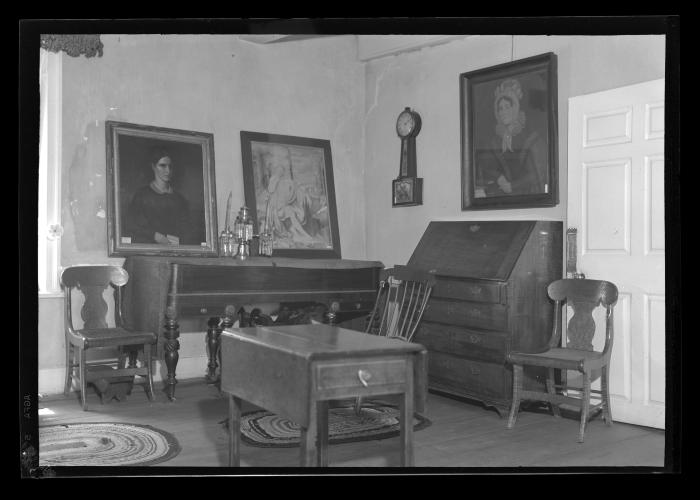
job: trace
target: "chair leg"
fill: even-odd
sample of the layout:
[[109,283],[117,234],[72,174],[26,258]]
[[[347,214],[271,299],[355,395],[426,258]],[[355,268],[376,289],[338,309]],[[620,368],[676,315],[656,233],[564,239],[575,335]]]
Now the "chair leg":
[[74,349],[72,344],[66,339],[66,361],[65,365],[66,367],[64,389],[64,395],[66,396],[70,395],[71,390],[72,386],[72,378],[74,359]]
[[609,392],[609,382],[608,378],[609,366],[603,366],[602,369],[601,380],[601,384],[603,412],[603,416],[605,423],[609,426],[613,424],[611,410]]
[[[556,394],[555,388],[554,369],[552,368],[548,368],[548,375],[546,381],[546,385],[547,391],[550,396],[555,396]],[[559,405],[550,399],[550,405],[552,412],[555,417],[560,417],[560,412]]]
[[87,396],[86,367],[86,353],[84,349],[78,347],[79,355],[79,368],[80,390],[81,403],[83,411],[87,411]]
[[519,365],[513,365],[513,387],[512,402],[507,427],[508,429],[512,429],[515,423],[520,404],[520,395],[522,384],[523,367]]
[[145,364],[147,369],[146,384],[146,391],[149,401],[153,401],[154,399],[153,383],[152,376],[152,362],[151,345],[147,343],[144,347],[144,352]]
[[584,439],[584,435],[586,424],[588,419],[588,415],[590,403],[591,384],[589,372],[583,372],[583,392],[581,402],[581,413],[580,428],[578,442],[583,443]]
[[354,410],[356,414],[356,415],[360,415],[361,411],[362,403],[362,397],[360,396],[358,396],[355,401],[354,406]]

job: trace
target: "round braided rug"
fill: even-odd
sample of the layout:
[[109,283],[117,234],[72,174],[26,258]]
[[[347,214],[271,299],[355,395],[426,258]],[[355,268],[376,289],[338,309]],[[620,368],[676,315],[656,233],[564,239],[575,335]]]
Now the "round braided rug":
[[[376,440],[394,437],[400,435],[399,409],[394,406],[374,403],[368,401],[363,403],[360,415],[356,414],[353,406],[347,406],[330,408],[328,418],[329,444],[337,444],[357,441]],[[244,414],[241,418],[241,436],[243,441],[250,445],[260,447],[294,447],[299,446],[300,436],[300,427],[292,421],[265,410],[259,410]],[[432,424],[428,419],[418,414],[414,414],[413,423],[415,432]]]
[[181,448],[174,436],[159,429],[146,425],[115,423],[81,423],[39,427],[39,466],[144,466],[164,462],[176,456]]

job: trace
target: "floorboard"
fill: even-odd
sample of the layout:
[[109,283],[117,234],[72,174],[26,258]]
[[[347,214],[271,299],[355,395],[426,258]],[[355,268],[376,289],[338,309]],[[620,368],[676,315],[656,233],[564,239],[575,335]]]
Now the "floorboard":
[[[479,468],[485,471],[494,467],[613,467],[626,466],[663,467],[665,438],[664,431],[616,422],[607,427],[599,416],[588,424],[584,444],[577,443],[578,422],[569,418],[557,418],[545,413],[521,411],[513,430],[506,429],[506,419],[480,405],[430,393],[425,416],[431,420],[432,425],[415,433],[415,466],[423,468]],[[126,401],[101,404],[94,392],[88,395],[89,412],[82,412],[77,395],[48,397],[41,400],[40,407],[50,409],[54,414],[40,417],[40,426],[66,423],[111,421],[152,425],[173,434],[181,444],[182,450],[175,458],[153,467],[224,467],[227,462],[227,434],[222,422],[227,417],[228,401],[214,385],[207,384],[202,380],[186,380],[179,383],[176,390],[177,400],[170,403],[159,390],[153,403],[148,401],[142,388],[136,387]],[[329,466],[334,467],[382,468],[399,466],[399,438],[331,445],[329,449]],[[243,443],[240,461],[244,467],[297,467],[299,448],[258,448]],[[249,405],[245,405],[244,412],[254,408]]]

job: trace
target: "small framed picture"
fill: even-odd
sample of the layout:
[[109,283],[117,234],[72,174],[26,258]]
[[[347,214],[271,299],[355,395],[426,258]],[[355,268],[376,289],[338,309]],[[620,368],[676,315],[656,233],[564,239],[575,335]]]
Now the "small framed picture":
[[108,222],[109,256],[147,255],[218,256],[213,134],[107,121],[106,126]]
[[400,177],[392,181],[392,207],[420,205],[422,204],[422,178],[414,177]]

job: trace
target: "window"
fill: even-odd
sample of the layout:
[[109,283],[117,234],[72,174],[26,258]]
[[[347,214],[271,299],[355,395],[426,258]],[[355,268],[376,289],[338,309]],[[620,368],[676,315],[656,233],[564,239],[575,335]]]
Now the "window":
[[38,282],[40,296],[55,295],[60,293],[59,271],[60,261],[60,238],[62,233],[61,218],[61,109],[62,52],[53,53],[40,49],[40,145],[39,168],[38,217]]

